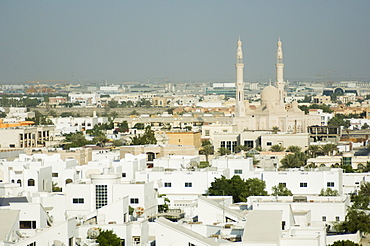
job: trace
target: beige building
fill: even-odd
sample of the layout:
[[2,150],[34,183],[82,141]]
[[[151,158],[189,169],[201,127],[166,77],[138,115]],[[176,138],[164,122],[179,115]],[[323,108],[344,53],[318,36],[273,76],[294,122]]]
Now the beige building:
[[43,147],[48,146],[49,142],[53,141],[54,137],[53,133],[54,131],[54,126],[19,126],[21,127],[4,128],[0,128],[0,148],[28,148]]
[[28,155],[39,153],[50,155],[50,156],[54,154],[60,154],[61,160],[65,161],[68,159],[76,159],[79,165],[84,165],[88,164],[89,161],[92,161],[92,148],[71,148],[70,150],[54,149],[27,149],[25,153]]
[[166,132],[166,134],[168,137],[169,138],[168,143],[171,145],[192,145],[198,148],[201,146],[201,132]]
[[157,158],[166,156],[171,155],[189,155],[194,156],[199,154],[198,150],[199,149],[192,145],[167,145],[163,146],[157,145],[133,145],[131,146],[121,146],[120,149],[120,159],[125,158],[125,154],[129,153],[135,155],[142,154],[142,153],[146,154],[147,158],[147,165],[150,167],[154,166],[153,165],[153,160]]

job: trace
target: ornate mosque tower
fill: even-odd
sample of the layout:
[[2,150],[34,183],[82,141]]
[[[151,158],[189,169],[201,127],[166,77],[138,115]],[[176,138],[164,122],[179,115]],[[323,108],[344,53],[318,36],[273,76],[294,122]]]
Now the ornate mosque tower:
[[239,39],[237,43],[236,62],[236,108],[235,112],[237,117],[245,117],[245,113],[244,94],[244,88],[243,73],[244,65],[243,60],[242,43],[239,36]]
[[282,43],[279,37],[279,40],[277,44],[277,54],[276,73],[276,87],[278,88],[279,94],[279,100],[283,107],[284,104],[284,94],[285,96],[284,88],[285,84],[284,79],[284,65],[283,60]]

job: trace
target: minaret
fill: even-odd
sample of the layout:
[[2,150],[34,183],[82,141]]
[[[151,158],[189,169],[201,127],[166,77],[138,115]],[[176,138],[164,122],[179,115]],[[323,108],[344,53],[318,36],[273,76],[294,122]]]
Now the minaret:
[[236,62],[236,108],[235,113],[237,117],[245,117],[245,113],[244,94],[244,90],[243,71],[244,65],[243,61],[242,44],[242,43],[239,36],[239,39],[237,43]]
[[284,88],[285,84],[284,79],[284,65],[283,60],[282,43],[280,40],[280,36],[277,45],[277,54],[276,73],[276,87],[278,88],[279,92],[279,96],[280,102],[282,105],[283,107],[284,103]]

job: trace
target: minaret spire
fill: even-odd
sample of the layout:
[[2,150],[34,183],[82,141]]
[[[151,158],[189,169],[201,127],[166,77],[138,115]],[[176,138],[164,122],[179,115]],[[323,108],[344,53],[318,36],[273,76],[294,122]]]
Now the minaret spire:
[[277,43],[277,51],[276,56],[277,60],[276,67],[276,87],[278,88],[279,92],[280,103],[283,107],[284,105],[284,94],[285,96],[284,88],[285,84],[284,79],[284,65],[283,60],[282,43],[279,36],[279,39]]
[[242,43],[239,35],[239,39],[237,43],[236,62],[236,108],[235,112],[237,117],[244,117],[245,115],[244,94],[244,88],[243,73],[244,65],[243,60]]

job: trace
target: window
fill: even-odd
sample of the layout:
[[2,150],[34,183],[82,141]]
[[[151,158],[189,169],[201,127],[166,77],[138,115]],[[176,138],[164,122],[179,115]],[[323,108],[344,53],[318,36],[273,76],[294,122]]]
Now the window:
[[131,198],[130,201],[131,204],[138,204],[139,202],[139,198]]
[[126,177],[126,173],[122,173],[122,177]]
[[267,142],[266,143],[267,146],[272,146],[272,142],[269,141]]
[[28,182],[28,186],[35,186],[35,180],[33,179],[29,179]]
[[286,183],[280,183],[278,184],[284,187],[286,187]]
[[73,198],[73,204],[84,204],[84,198]]
[[36,229],[36,221],[21,221],[19,222],[20,224],[20,229]]
[[189,242],[188,245],[189,246],[197,246],[194,244]]
[[21,185],[19,186],[22,186],[22,181],[19,179],[18,178],[17,183]]
[[98,209],[106,205],[107,205],[108,201],[107,194],[107,185],[96,185],[96,209]]
[[169,182],[165,182],[167,183],[164,183],[164,187],[171,187],[173,185]]
[[185,187],[192,187],[192,183],[190,182],[186,182],[185,185]]
[[64,182],[67,184],[72,183],[74,181],[72,179],[68,179]]
[[327,187],[334,187],[334,182],[327,182]]
[[133,236],[133,241],[135,246],[136,245],[140,244],[140,237],[138,236]]
[[242,170],[240,169],[235,169],[234,172],[234,174],[242,174]]
[[205,130],[205,136],[210,136],[210,130]]
[[322,221],[326,221],[326,216],[322,216]]
[[339,222],[340,221],[340,217],[338,216],[336,216],[336,221]]
[[58,177],[58,173],[52,173],[52,177]]
[[308,184],[306,183],[300,183],[300,187],[308,187]]
[[245,140],[244,142],[244,146],[250,148],[254,148],[254,141],[252,140]]
[[36,242],[36,241],[29,244],[26,245],[28,246],[36,246]]

